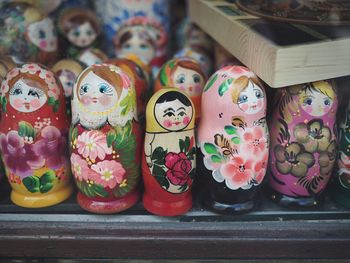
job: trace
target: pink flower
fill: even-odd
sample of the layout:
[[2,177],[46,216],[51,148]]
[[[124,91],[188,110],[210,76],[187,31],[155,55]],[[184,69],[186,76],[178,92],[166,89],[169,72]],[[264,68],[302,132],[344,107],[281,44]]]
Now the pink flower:
[[116,161],[112,161],[106,160],[101,162],[100,162],[91,166],[92,170],[96,171],[93,178],[90,179],[94,180],[97,184],[100,184],[105,187],[110,187],[108,188],[113,189],[116,185],[121,183],[123,181],[126,171],[120,163]]
[[19,69],[15,67],[15,68],[12,69],[7,73],[6,78],[9,79],[10,79],[18,75],[19,71]]
[[243,153],[248,153],[255,156],[259,155],[267,150],[266,138],[264,136],[264,132],[262,127],[255,127],[255,128],[248,130],[243,134],[243,138],[244,142],[242,144],[241,149]]
[[238,157],[233,157],[231,162],[226,163],[221,166],[220,171],[221,174],[224,178],[227,186],[231,189],[235,190],[239,188],[245,188],[243,189],[249,188],[249,186],[253,176],[253,162],[254,161],[250,160],[247,161],[242,158],[237,156]]
[[85,132],[78,136],[77,143],[77,147],[79,154],[80,154],[85,158],[89,158],[92,160],[96,160],[97,156],[100,160],[104,160],[105,156],[112,153],[112,148],[107,146],[107,143],[105,134],[99,131],[93,130]]
[[255,180],[256,181],[255,184],[258,185],[262,182],[265,176],[267,167],[268,159],[268,154],[265,154],[264,158],[257,162],[256,162],[254,166]]
[[42,68],[37,64],[32,63],[30,64],[24,64],[20,70],[23,73],[29,72],[27,73],[31,74],[35,74],[37,72],[42,70]]
[[172,184],[177,185],[184,185],[188,180],[190,171],[192,170],[192,164],[190,160],[189,161],[185,153],[181,152],[179,154],[171,152],[166,155],[165,160],[165,166],[169,169],[166,173],[166,176]]
[[92,172],[88,166],[87,162],[78,155],[74,153],[73,152],[70,159],[71,161],[71,166],[72,172],[75,178],[80,181],[89,179],[90,176]]

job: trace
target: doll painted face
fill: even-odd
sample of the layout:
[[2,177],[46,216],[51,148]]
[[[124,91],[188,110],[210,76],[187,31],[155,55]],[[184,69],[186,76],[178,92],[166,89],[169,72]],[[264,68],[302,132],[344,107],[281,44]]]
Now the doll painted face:
[[185,92],[190,96],[199,96],[202,92],[204,85],[204,80],[203,76],[194,70],[188,69],[180,66],[174,71],[173,76],[173,82],[174,86]]
[[9,102],[12,107],[18,111],[21,112],[27,113],[35,111],[41,108],[45,104],[47,100],[47,96],[43,90],[37,87],[35,80],[31,82],[23,81],[23,79],[19,79],[13,86],[10,90],[9,95]]
[[187,105],[187,106],[182,102],[178,99],[171,101],[160,102],[160,103],[157,102],[155,106],[155,116],[157,121],[160,125],[163,128],[170,131],[180,131],[186,128],[191,121],[193,114],[193,110],[191,104]]
[[76,79],[76,75],[72,72],[68,70],[62,70],[57,73],[57,74],[60,81],[64,89],[65,97],[70,97],[72,94],[72,90]]
[[261,88],[253,82],[249,81],[248,85],[245,89],[240,92],[237,103],[239,108],[245,113],[248,114],[254,114],[260,111],[264,106],[264,94]]
[[75,45],[82,48],[90,46],[95,40],[97,36],[97,33],[93,27],[90,22],[87,21],[83,23],[74,27],[68,31],[67,36],[68,40]]
[[145,29],[138,28],[134,28],[124,33],[120,38],[120,48],[117,49],[117,57],[124,57],[131,54],[137,55],[144,63],[149,64],[155,56],[156,51],[155,46],[152,42],[151,38]]
[[40,50],[42,50],[46,52],[52,52],[56,51],[57,47],[57,35],[52,20],[48,18],[33,23],[28,26],[27,31],[29,40],[36,46],[40,48]]
[[329,96],[323,93],[316,90],[308,89],[306,89],[301,93],[300,98],[300,103],[303,110],[312,116],[317,116],[317,117],[325,115],[329,112],[333,104],[333,99]]
[[82,81],[78,89],[78,96],[80,101],[85,107],[91,111],[99,112],[108,110],[116,104],[118,100],[118,96],[116,91],[114,87],[109,83],[105,80],[96,75],[92,72],[89,72],[86,76]]

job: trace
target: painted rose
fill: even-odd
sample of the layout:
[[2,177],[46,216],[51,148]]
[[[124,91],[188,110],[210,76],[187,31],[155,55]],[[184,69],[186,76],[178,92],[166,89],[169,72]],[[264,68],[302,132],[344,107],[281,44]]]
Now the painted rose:
[[45,162],[46,166],[52,169],[57,169],[64,165],[65,165],[66,161],[66,157],[65,157],[67,153],[66,149],[66,144],[67,140],[56,127],[52,126],[47,126],[41,130],[42,139],[38,140],[33,146],[34,152],[39,156],[45,158]]
[[165,160],[165,166],[169,169],[166,173],[166,176],[170,182],[174,185],[179,185],[181,186],[188,182],[189,175],[190,171],[192,170],[192,166],[191,162],[187,157],[185,153],[181,152],[179,154],[171,152],[166,155]]
[[222,165],[220,169],[220,173],[224,179],[227,186],[231,189],[235,190],[241,188],[245,189],[249,189],[251,186],[251,182],[254,174],[253,171],[253,161],[251,160],[245,160],[238,156],[234,156],[231,161]]
[[294,142],[284,147],[278,144],[275,148],[274,151],[276,159],[276,166],[278,171],[283,174],[287,174],[291,173],[294,177],[300,177],[305,176],[309,168],[313,166],[315,162],[314,157],[311,153],[305,151],[304,146]]
[[94,172],[95,170],[94,176],[90,179],[93,179],[96,183],[101,185],[105,187],[109,187],[111,189],[115,188],[117,184],[120,184],[123,180],[126,173],[126,171],[121,164],[120,162],[114,161],[105,160],[105,161],[92,165],[91,168]]
[[107,146],[106,135],[100,131],[92,130],[90,131],[85,132],[78,136],[77,141],[77,145],[78,153],[82,155],[85,158],[89,158],[92,160],[96,160],[97,156],[100,160],[104,160],[106,155],[112,153],[112,148]]
[[71,162],[71,166],[72,172],[75,178],[80,181],[89,179],[90,175],[92,171],[91,170],[88,166],[88,163],[78,155],[74,153],[72,153],[70,160]]
[[265,137],[264,136],[264,131],[262,127],[258,126],[255,127],[244,132],[243,136],[242,136],[244,141],[241,145],[241,150],[243,153],[247,153],[252,154],[255,156],[260,155],[267,152],[267,142]]
[[45,159],[41,156],[37,155],[33,149],[33,146],[24,142],[23,138],[18,135],[17,131],[11,131],[6,134],[8,135],[1,134],[0,139],[0,149],[2,153],[3,160],[10,172],[24,178],[33,174],[33,170],[41,168],[45,163]]
[[322,119],[313,120],[306,124],[305,123],[301,123],[295,126],[294,130],[294,134],[297,141],[305,147],[305,150],[311,153],[318,152],[326,150],[330,142],[331,138],[331,132],[330,128],[324,125]]
[[254,164],[254,166],[253,170],[255,175],[254,178],[254,184],[259,185],[263,180],[265,176],[267,168],[268,158],[268,154],[266,153],[262,159]]

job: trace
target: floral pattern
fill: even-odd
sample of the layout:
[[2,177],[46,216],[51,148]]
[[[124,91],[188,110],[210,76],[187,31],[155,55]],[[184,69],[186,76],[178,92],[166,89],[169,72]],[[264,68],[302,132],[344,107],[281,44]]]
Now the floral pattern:
[[79,154],[81,154],[84,158],[88,158],[92,160],[96,160],[97,156],[100,160],[104,160],[106,156],[107,155],[112,153],[112,148],[107,146],[106,137],[107,136],[103,133],[98,131],[93,130],[85,132],[78,136],[77,143],[77,147]]
[[166,171],[166,176],[171,183],[175,185],[179,185],[181,186],[185,184],[188,180],[189,174],[192,169],[192,164],[185,153],[184,152],[180,152],[179,154],[171,152],[166,155],[165,160],[165,165],[168,169],[167,173]]
[[86,180],[90,177],[89,175],[91,171],[90,170],[88,166],[88,163],[78,155],[74,153],[73,152],[70,159],[71,163],[71,168],[74,175],[76,179],[80,181],[85,180]]
[[105,161],[100,162],[91,166],[91,169],[95,172],[92,177],[93,180],[97,183],[105,187],[110,187],[108,188],[113,189],[116,185],[121,183],[123,181],[126,172],[122,165],[118,162],[105,160]]
[[255,127],[244,132],[243,136],[243,142],[241,146],[242,152],[247,153],[253,154],[255,156],[260,155],[265,152],[265,150],[267,146],[267,140],[265,136],[264,135],[264,131],[262,127],[258,126]]

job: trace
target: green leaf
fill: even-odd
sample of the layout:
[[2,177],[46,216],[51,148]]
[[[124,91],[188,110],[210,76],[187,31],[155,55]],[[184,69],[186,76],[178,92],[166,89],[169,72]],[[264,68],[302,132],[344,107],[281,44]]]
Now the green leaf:
[[220,157],[216,155],[212,155],[211,157],[211,161],[215,163],[221,163],[221,161],[222,161]]
[[168,83],[168,78],[166,72],[166,65],[165,65],[161,68],[160,73],[160,82],[162,86],[166,86]]
[[96,195],[94,196],[107,197],[108,197],[108,191],[107,193],[103,186],[97,184],[93,184],[91,187],[92,192]]
[[217,149],[216,146],[210,143],[204,143],[204,150],[209,154],[215,154],[217,153]]
[[162,176],[155,176],[156,179],[160,185],[166,189],[168,189],[170,185],[169,182],[166,177]]
[[114,130],[110,130],[107,134],[106,138],[107,142],[107,146],[110,147],[112,146],[116,138],[117,138],[116,133]]
[[212,76],[208,81],[204,88],[204,92],[205,92],[210,89],[215,82],[218,78],[218,74],[216,74]]
[[181,186],[179,190],[182,192],[183,192],[188,189],[188,185],[186,182],[185,184]]
[[183,152],[188,152],[190,145],[190,139],[187,135],[185,138],[185,151]]
[[187,154],[187,158],[190,160],[194,160],[194,158],[196,154],[196,148],[195,147],[191,147],[193,148],[189,150]]
[[231,135],[236,134],[237,129],[233,126],[229,125],[225,126],[224,128],[227,134]]
[[55,98],[53,97],[49,97],[48,100],[48,105],[52,106],[53,107],[53,111],[56,112],[58,111],[60,103],[59,100],[55,100]]
[[232,142],[236,144],[240,144],[241,141],[239,137],[233,137],[231,140]]
[[230,79],[226,79],[219,87],[218,92],[220,96],[223,96],[225,92],[229,89],[230,84],[233,82],[233,78],[228,78]]
[[180,138],[179,143],[180,152],[185,152],[186,150],[186,148],[185,141],[181,139]]
[[24,186],[26,187],[29,192],[34,193],[39,192],[40,180],[37,176],[31,176],[24,178],[23,181]]
[[153,176],[158,176],[165,177],[166,173],[163,169],[163,168],[157,165],[154,165],[153,168],[152,172]]
[[75,128],[71,128],[70,131],[70,141],[73,141],[77,139],[78,135],[78,130],[76,126]]
[[35,138],[35,131],[33,127],[30,123],[24,121],[20,121],[19,124],[19,128],[18,132],[19,136],[24,137],[30,137]]
[[53,186],[53,182],[55,179],[55,172],[53,170],[49,170],[41,176],[39,180],[40,180],[40,186],[39,188],[41,193],[45,193],[51,190]]
[[86,181],[82,181],[76,180],[77,187],[78,187],[81,192],[85,195],[89,197],[98,197],[96,196],[103,197],[108,197],[108,193],[104,188],[103,186],[96,184],[91,184],[89,185]]
[[163,149],[163,148],[159,146],[159,147],[156,148],[153,152],[151,156],[151,161],[152,159],[153,163],[155,163],[159,165],[164,165],[165,161],[165,157],[167,153],[167,151]]
[[7,112],[6,108],[7,100],[5,96],[3,97],[2,97],[0,101],[2,106],[2,110],[5,114],[6,110]]

